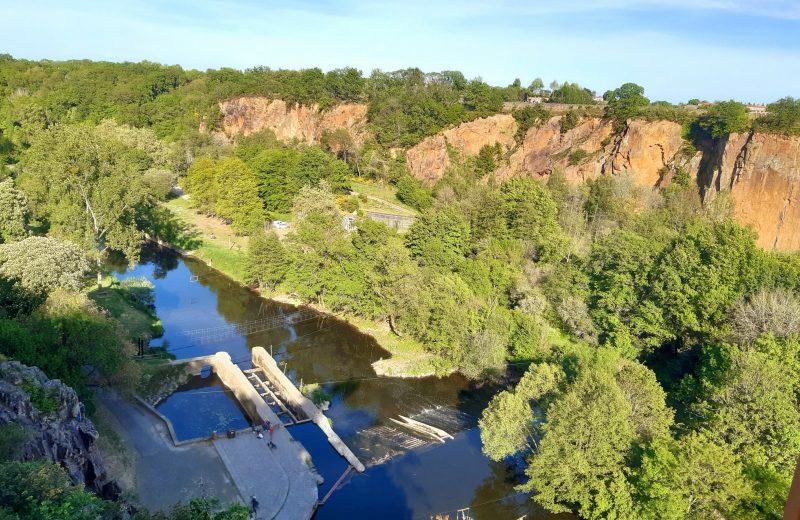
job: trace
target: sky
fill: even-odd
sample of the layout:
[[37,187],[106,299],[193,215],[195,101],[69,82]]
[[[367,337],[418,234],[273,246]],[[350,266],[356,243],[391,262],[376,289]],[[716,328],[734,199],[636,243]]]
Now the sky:
[[494,85],[508,85],[517,77],[526,85],[534,78],[576,82],[600,93],[630,81],[643,85],[650,100],[684,102],[691,98],[711,100],[734,99],[746,102],[769,102],[788,95],[800,98],[800,0],[492,0],[334,0],[330,1],[224,0],[0,0],[0,52],[27,59],[85,59],[119,61],[147,60],[197,69],[228,67],[243,69],[258,65],[290,69],[319,67],[325,70],[352,65],[367,74],[373,69],[392,70],[414,66],[426,71],[461,70],[468,78],[479,77]]

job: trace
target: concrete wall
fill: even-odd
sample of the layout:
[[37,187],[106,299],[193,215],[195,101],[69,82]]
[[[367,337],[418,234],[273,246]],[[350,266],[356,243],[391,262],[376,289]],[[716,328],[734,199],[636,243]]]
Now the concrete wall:
[[230,355],[226,352],[218,352],[212,356],[208,356],[211,366],[224,385],[231,390],[253,420],[262,421],[268,420],[276,424],[281,423],[275,414],[253,386],[239,367],[232,362]]
[[291,406],[301,409],[312,421],[316,423],[325,434],[329,442],[336,450],[341,455],[359,472],[364,472],[364,466],[333,430],[328,420],[321,411],[312,401],[302,394],[299,390],[279,368],[273,358],[261,347],[254,347],[252,351],[252,361],[255,366],[265,371],[269,378],[280,390],[282,397],[286,399]]

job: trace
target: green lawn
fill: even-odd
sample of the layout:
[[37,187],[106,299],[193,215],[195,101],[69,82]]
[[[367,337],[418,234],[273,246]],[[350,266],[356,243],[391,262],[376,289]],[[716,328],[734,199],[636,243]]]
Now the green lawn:
[[351,187],[353,191],[370,197],[367,202],[360,201],[362,209],[401,215],[416,216],[419,212],[396,199],[396,188],[392,185],[381,183],[368,181],[364,179],[355,178],[351,180]]
[[124,290],[116,286],[109,287],[104,282],[104,287],[99,289],[95,288],[88,293],[89,298],[96,302],[98,306],[108,311],[110,315],[119,321],[128,332],[130,339],[135,342],[139,338],[160,336],[163,331],[160,321],[150,312],[145,308],[129,300],[124,294]]
[[248,237],[236,235],[227,224],[218,219],[197,213],[189,206],[189,202],[183,199],[177,198],[165,204],[181,222],[186,225],[189,231],[186,235],[190,239],[183,241],[179,240],[172,245],[185,250],[204,261],[214,268],[243,283],[246,277],[246,256]]

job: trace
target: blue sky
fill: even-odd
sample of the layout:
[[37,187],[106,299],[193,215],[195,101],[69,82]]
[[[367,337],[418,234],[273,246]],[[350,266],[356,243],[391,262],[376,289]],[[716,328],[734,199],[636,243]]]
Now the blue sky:
[[506,85],[518,77],[526,84],[539,75],[548,83],[553,79],[575,81],[600,92],[631,80],[644,86],[651,100],[685,101],[691,97],[767,102],[789,95],[800,97],[800,0],[552,0],[542,1],[410,0],[394,2],[383,0],[286,1],[268,0],[174,0],[170,1],[0,0],[0,50],[22,58],[70,59],[75,58],[120,61],[148,60],[200,69],[228,66],[237,68],[264,65],[274,68],[301,68],[318,66],[325,70],[350,65],[369,73],[374,67],[386,70],[415,66],[427,71],[459,69],[469,77],[480,76],[491,84]]

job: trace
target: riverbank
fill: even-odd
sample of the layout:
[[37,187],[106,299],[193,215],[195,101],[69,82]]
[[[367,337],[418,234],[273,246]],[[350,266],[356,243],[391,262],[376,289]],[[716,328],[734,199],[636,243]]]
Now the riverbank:
[[[331,314],[353,326],[361,332],[374,338],[380,347],[389,352],[391,357],[379,360],[372,365],[377,375],[382,376],[415,378],[446,375],[455,372],[455,367],[445,360],[426,351],[420,343],[411,338],[395,335],[386,322],[377,322],[347,313],[335,314],[327,308],[311,302],[305,302],[287,293],[268,293],[253,289],[263,297],[287,304],[310,307],[322,313]],[[247,237],[236,236],[228,225],[218,219],[199,214],[193,210],[185,199],[176,198],[163,205],[183,224],[186,238],[177,244],[172,244],[184,253],[194,257],[243,285],[246,271]]]
[[87,293],[88,297],[100,307],[105,310],[122,325],[127,332],[130,340],[135,343],[139,338],[148,339],[160,337],[163,333],[163,327],[154,310],[137,299],[135,292],[147,292],[148,288],[144,287],[132,287],[133,284],[120,284],[114,277],[106,277],[99,288],[94,286]]

